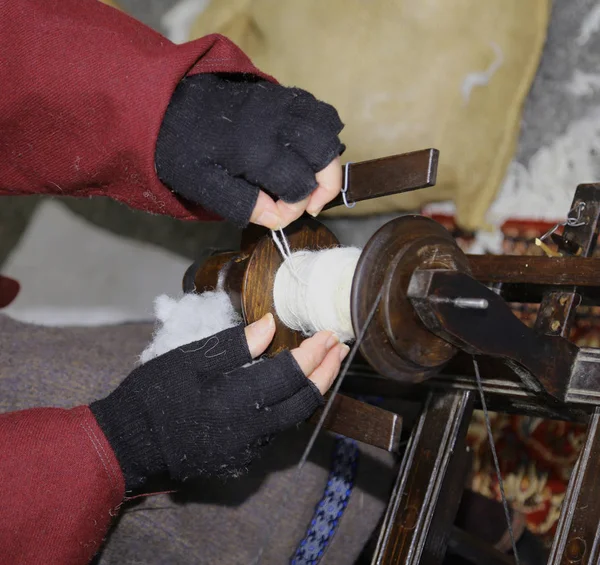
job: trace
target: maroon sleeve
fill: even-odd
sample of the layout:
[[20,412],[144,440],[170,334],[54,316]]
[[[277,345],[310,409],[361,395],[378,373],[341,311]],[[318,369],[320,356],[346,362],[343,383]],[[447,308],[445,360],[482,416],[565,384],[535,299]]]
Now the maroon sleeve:
[[39,565],[86,565],[97,551],[124,497],[124,481],[120,468],[111,448],[88,407],[79,407],[71,410],[47,408],[0,414],[0,538],[0,565]]
[[273,80],[259,72],[236,46],[222,36],[213,35],[179,46],[123,13],[96,0],[0,0],[0,82],[2,89],[0,100],[0,194],[50,194],[70,196],[107,196],[147,212],[165,214],[183,219],[212,218],[209,214],[181,201],[157,179],[154,162],[155,145],[163,115],[177,83],[188,74],[215,72],[247,72]]

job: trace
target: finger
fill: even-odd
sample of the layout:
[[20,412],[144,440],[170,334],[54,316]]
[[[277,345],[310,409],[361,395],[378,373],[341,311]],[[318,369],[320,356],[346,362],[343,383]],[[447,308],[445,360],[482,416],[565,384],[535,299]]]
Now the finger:
[[312,95],[295,97],[289,111],[292,116],[282,129],[280,133],[280,138],[309,163],[313,171],[318,171],[322,169],[335,157],[342,153],[342,145],[338,136],[344,126],[336,109],[332,105],[317,101]]
[[290,106],[290,113],[295,116],[300,124],[304,124],[309,128],[316,128],[338,134],[342,131],[344,125],[338,112],[335,107],[323,101],[318,100],[310,93],[303,91],[301,95],[294,97]]
[[267,194],[262,191],[259,191],[257,201],[250,218],[250,222],[270,229],[275,230],[285,227],[278,206]]
[[303,158],[310,166],[314,172],[324,169],[332,160],[343,152],[344,148],[338,135],[344,127],[334,108],[325,106],[330,112],[321,113],[312,111],[307,115],[292,117],[284,126],[280,132],[280,139],[291,149]]
[[281,200],[276,202],[280,217],[282,218],[282,223],[281,227],[284,228],[297,219],[305,212],[309,199],[308,197],[296,203],[287,203]]
[[324,169],[316,174],[318,186],[311,195],[307,206],[306,211],[313,216],[317,216],[326,204],[335,198],[341,192],[342,186],[342,169],[340,159],[338,156]]
[[321,364],[309,375],[309,379],[314,383],[323,395],[329,390],[340,370],[341,364],[349,352],[349,347],[344,344],[340,344],[332,349],[331,349]]
[[312,215],[317,215],[327,203],[334,199],[341,192],[342,186],[342,179],[343,175],[340,157],[336,157],[329,165],[315,175],[318,185],[314,192],[311,195],[307,210]]
[[308,376],[312,374],[323,361],[327,355],[329,351],[339,343],[339,338],[331,332],[327,331],[322,331],[317,333],[310,338],[306,339],[299,347],[291,351],[291,353],[305,375]]
[[304,374],[289,350],[285,350],[274,357],[269,359],[262,360],[249,366],[238,369],[231,374],[239,383],[243,383],[252,392],[254,401],[258,407],[266,410],[292,396],[309,383],[308,378]]
[[244,330],[250,354],[253,359],[264,353],[267,348],[273,339],[275,332],[275,324],[273,316],[271,313],[267,313],[267,314],[255,322],[247,326]]
[[323,405],[325,401],[320,392],[309,381],[299,390],[292,396],[271,407],[263,412],[265,420],[265,433],[277,433],[293,426],[301,423],[309,418],[315,411],[318,407]]
[[289,203],[296,203],[308,197],[317,186],[315,172],[306,160],[288,147],[282,146],[267,165],[246,175],[249,181],[261,187],[266,191]]
[[173,183],[172,188],[177,194],[191,202],[198,204],[235,224],[240,227],[246,227],[253,210],[256,206],[259,190],[258,188],[245,180],[230,175],[223,169],[216,166],[195,165],[191,164],[185,170]]

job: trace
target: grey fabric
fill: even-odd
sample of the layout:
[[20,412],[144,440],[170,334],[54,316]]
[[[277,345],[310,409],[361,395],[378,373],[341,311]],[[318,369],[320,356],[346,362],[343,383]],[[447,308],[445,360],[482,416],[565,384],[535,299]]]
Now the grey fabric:
[[596,73],[600,71],[598,65],[600,53],[600,30],[590,35],[586,42],[579,42],[580,33],[585,23],[589,23],[592,11],[600,5],[599,0],[554,0],[552,4],[551,19],[546,43],[537,73],[524,107],[521,132],[516,160],[526,165],[531,156],[542,147],[551,144],[554,139],[564,133],[571,122],[582,118],[600,105],[600,88],[596,87],[587,97],[575,96],[568,87],[577,69],[587,73]]
[[[332,439],[322,435],[299,480],[294,478],[294,469],[312,428],[305,426],[280,436],[265,456],[253,466],[247,476],[227,482],[204,480],[179,495],[160,495],[131,502],[126,505],[98,561],[98,565],[219,564],[234,565],[250,563],[257,553],[267,532],[272,532],[262,564],[285,564],[303,535],[326,483],[331,455]],[[0,412],[36,406],[71,406],[89,402],[110,392],[129,372],[151,335],[152,327],[147,324],[131,324],[99,328],[44,328],[20,323],[0,315]],[[353,564],[382,515],[393,478],[391,456],[373,448],[361,446],[357,483],[337,533],[322,563],[326,565]]]
[[178,4],[180,0],[115,0],[116,3],[125,11],[161,33],[165,33],[161,20],[164,14]]

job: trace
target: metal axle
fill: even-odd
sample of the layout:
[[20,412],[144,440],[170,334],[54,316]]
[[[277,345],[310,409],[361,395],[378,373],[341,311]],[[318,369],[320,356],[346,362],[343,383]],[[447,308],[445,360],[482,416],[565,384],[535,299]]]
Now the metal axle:
[[487,300],[482,298],[450,298],[444,297],[428,296],[428,301],[439,304],[450,304],[458,308],[473,309],[487,309],[489,304]]

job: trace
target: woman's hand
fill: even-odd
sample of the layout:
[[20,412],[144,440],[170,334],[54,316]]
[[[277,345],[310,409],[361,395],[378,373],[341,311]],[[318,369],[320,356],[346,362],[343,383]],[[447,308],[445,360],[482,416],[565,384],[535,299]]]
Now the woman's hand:
[[332,200],[340,193],[342,186],[342,171],[340,158],[336,157],[326,168],[316,174],[317,188],[306,198],[296,203],[288,203],[282,200],[275,201],[261,190],[258,195],[257,201],[249,222],[273,229],[284,228],[302,215],[305,211],[316,217],[324,206]]
[[[291,354],[304,374],[318,389],[323,396],[331,386],[340,369],[341,363],[346,356],[349,350],[348,346],[340,343],[336,336],[330,332],[322,331],[303,341],[299,348],[291,350]],[[273,316],[269,314],[245,328],[245,334],[251,357],[257,359],[267,348],[275,335],[275,326]]]
[[284,227],[304,213],[315,215],[342,190],[342,172],[339,157],[344,148],[338,136],[343,126],[336,110],[303,90],[285,87],[250,77],[203,74],[186,78],[177,87],[165,115],[158,138],[155,157],[157,173],[161,181],[186,200],[196,203],[242,227],[251,222],[273,229]]
[[90,408],[112,447],[123,471],[127,491],[143,491],[148,478],[165,474],[177,481],[203,476],[236,476],[243,472],[272,436],[307,419],[324,402],[323,395],[331,386],[348,351],[330,332],[319,332],[292,351],[285,351],[270,359],[250,363],[263,353],[274,337],[275,326],[272,316],[268,315],[248,327],[237,326],[200,341],[177,348],[138,367],[107,397],[91,404]]

